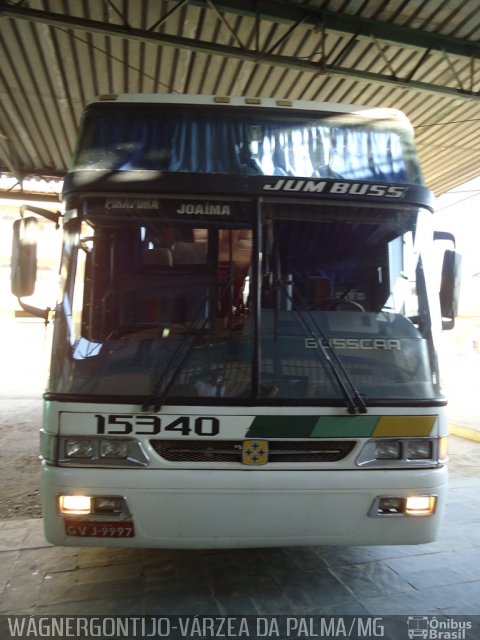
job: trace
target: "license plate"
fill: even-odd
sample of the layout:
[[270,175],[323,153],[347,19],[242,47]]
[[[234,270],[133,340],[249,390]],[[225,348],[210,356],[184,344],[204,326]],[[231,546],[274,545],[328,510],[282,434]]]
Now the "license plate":
[[133,522],[129,521],[105,522],[97,522],[65,520],[65,531],[68,536],[85,537],[112,538],[130,538],[135,536]]

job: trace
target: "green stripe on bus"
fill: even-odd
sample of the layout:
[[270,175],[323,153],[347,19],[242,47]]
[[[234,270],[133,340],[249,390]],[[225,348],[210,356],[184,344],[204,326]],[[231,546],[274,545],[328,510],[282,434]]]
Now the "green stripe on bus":
[[367,437],[372,435],[380,416],[295,416],[256,416],[245,437],[268,438],[318,438]]
[[360,416],[322,416],[317,419],[317,423],[312,432],[310,437],[319,438],[364,437],[368,437],[372,435],[379,419],[379,416],[368,416],[362,415]]
[[256,416],[246,435],[247,438],[306,438],[311,437],[311,434],[318,420],[318,416],[298,416],[293,415],[289,416]]

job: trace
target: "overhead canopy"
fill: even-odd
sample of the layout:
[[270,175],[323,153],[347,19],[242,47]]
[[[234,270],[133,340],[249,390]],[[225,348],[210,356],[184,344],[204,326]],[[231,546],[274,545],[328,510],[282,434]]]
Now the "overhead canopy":
[[193,0],[121,2],[117,0],[72,2],[37,0],[26,2],[0,0],[0,53],[2,60],[0,115],[0,172],[14,176],[21,182],[29,176],[63,177],[70,162],[83,108],[96,95],[112,93],[161,92],[219,95],[241,95],[335,102],[402,109],[414,124],[426,184],[438,195],[480,174],[480,14],[476,0],[413,1],[377,0],[362,3],[312,0]]

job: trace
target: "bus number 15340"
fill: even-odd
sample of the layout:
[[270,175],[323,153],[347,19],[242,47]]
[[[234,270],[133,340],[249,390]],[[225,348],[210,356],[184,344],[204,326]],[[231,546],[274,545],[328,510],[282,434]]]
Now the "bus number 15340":
[[210,437],[218,435],[220,430],[220,423],[218,418],[214,417],[202,417],[180,416],[175,418],[170,422],[166,423],[157,415],[101,414],[95,414],[97,434],[122,435],[134,434],[139,435],[156,435],[162,432],[169,432],[174,435],[188,436],[192,434],[199,436],[206,436]]

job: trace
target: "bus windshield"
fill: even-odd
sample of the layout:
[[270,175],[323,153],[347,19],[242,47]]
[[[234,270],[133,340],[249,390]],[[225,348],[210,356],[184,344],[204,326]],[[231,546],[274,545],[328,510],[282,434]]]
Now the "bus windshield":
[[173,108],[169,105],[110,103],[94,103],[86,110],[71,171],[134,171],[139,170],[246,176],[294,176],[386,182],[423,185],[411,127],[402,119],[397,120],[384,110],[363,111],[341,114],[303,113],[297,116],[287,112],[275,113],[264,109],[230,110],[219,107],[198,109],[190,105]]
[[[257,219],[222,215],[222,205],[183,203],[179,209],[191,207],[190,215],[175,220],[133,209],[113,218],[100,209],[65,223],[62,295],[56,311],[57,335],[54,345],[49,392],[88,397],[121,397],[141,402],[195,404],[209,403],[350,404],[352,391],[343,390],[341,381],[347,379],[365,403],[433,399],[439,392],[430,331],[428,294],[423,273],[428,258],[422,255],[422,244],[429,239],[429,211],[395,205],[301,203],[281,200],[262,202]],[[199,222],[208,207],[215,207],[211,220]],[[254,209],[253,203],[243,202],[243,210]]]

